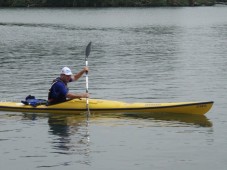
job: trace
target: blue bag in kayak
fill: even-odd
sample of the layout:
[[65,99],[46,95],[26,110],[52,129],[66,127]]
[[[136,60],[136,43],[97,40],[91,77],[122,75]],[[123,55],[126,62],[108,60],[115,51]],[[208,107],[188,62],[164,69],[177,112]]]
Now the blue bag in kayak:
[[25,101],[21,101],[22,103],[26,105],[30,105],[34,107],[38,106],[39,105],[46,105],[47,104],[47,100],[41,99],[36,99],[35,96],[32,96],[30,95],[26,97]]

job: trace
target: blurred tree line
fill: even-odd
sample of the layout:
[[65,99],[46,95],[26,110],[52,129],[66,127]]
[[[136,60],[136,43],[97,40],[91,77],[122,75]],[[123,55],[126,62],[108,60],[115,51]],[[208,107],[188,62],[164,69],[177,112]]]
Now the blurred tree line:
[[145,7],[154,6],[192,6],[209,5],[213,5],[217,2],[226,2],[227,0],[176,0],[0,0],[0,7],[140,7],[147,6]]

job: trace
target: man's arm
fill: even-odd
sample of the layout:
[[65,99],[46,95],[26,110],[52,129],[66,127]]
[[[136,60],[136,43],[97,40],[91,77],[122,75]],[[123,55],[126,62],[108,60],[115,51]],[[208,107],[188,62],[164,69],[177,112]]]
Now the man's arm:
[[89,94],[87,93],[76,94],[72,93],[67,93],[66,98],[72,99],[79,98],[89,98]]
[[86,71],[87,73],[89,69],[87,68],[89,67],[84,67],[81,71],[73,76],[73,80],[75,81],[79,79]]

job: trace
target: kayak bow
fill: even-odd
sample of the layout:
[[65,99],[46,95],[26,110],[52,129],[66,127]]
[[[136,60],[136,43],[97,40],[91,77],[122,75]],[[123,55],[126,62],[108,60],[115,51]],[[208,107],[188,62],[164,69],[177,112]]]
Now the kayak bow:
[[[93,99],[89,99],[89,108],[91,113],[148,113],[169,113],[192,114],[203,115],[210,110],[213,104],[213,101],[199,102],[180,102],[172,103],[174,102],[168,103],[128,103],[116,101],[107,100]],[[39,105],[36,107],[17,102],[0,102],[0,111],[26,112],[43,113],[60,113],[79,114],[83,113],[87,111],[86,103],[86,99],[73,99],[62,103],[51,105]]]

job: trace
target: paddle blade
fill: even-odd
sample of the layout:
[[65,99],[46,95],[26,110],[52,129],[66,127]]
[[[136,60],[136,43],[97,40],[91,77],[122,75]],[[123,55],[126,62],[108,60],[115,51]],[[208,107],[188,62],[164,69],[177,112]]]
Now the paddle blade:
[[87,59],[89,55],[91,50],[91,42],[87,45],[85,53],[86,57]]

